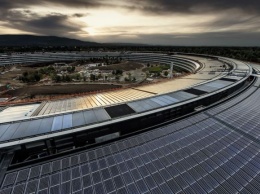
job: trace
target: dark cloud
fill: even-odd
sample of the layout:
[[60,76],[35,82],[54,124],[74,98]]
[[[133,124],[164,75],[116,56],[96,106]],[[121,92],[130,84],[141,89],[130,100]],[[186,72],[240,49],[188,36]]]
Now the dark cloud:
[[83,7],[87,8],[96,7],[111,7],[120,6],[126,8],[139,10],[156,14],[158,13],[162,14],[177,13],[198,13],[223,11],[230,9],[239,9],[251,13],[260,13],[260,0],[219,0],[215,1],[205,0],[145,0],[147,1],[133,0],[129,1],[125,0],[113,0],[109,1],[105,0],[47,0],[43,1],[37,0],[17,0],[13,1],[9,0],[0,0],[0,9],[5,9],[26,7],[30,5],[36,5],[53,4],[70,7]]
[[169,17],[173,15],[180,15],[184,17],[187,15],[199,15],[207,17],[209,15],[215,15],[216,17],[213,21],[205,22],[194,21],[194,25],[188,26],[195,29],[203,29],[205,33],[195,34],[167,34],[137,34],[129,35],[126,29],[116,29],[112,32],[122,34],[121,36],[108,36],[98,37],[103,42],[108,42],[105,40],[120,42],[139,42],[146,43],[183,45],[187,44],[198,45],[220,45],[224,44],[233,45],[260,45],[259,41],[260,21],[260,0],[217,0],[217,1],[203,0],[130,0],[73,0],[0,0],[0,21],[2,26],[27,32],[46,35],[52,35],[73,37],[78,38],[77,35],[87,34],[82,29],[86,24],[77,23],[77,19],[88,15],[84,13],[76,13],[67,15],[55,13],[45,15],[41,15],[30,10],[30,6],[35,5],[43,7],[47,5],[69,9],[70,8],[111,8],[116,9],[119,7],[129,11],[130,15],[133,11],[137,11],[148,17],[154,15]]
[[194,14],[215,13],[221,11],[226,11],[232,9],[237,9],[247,13],[254,14],[260,14],[260,0],[219,0],[215,1],[205,0],[147,0],[143,1],[137,0],[133,0],[129,1],[125,0],[112,0],[110,1],[104,0],[47,0],[43,1],[39,0],[17,0],[13,1],[9,0],[0,0],[0,9],[2,12],[9,9],[18,8],[25,8],[32,5],[56,5],[68,7],[86,8],[108,7],[113,8],[120,7],[128,9],[132,11],[135,10],[143,11],[144,13],[155,14]]
[[89,15],[88,14],[78,13],[76,13],[71,16],[79,18]]
[[190,14],[188,13],[194,14],[215,13],[221,11],[226,11],[230,9],[236,9],[253,14],[253,13],[258,14],[260,13],[260,1],[258,0],[219,0],[215,1],[205,0],[152,0],[144,1],[132,0],[132,2],[135,2],[133,7],[150,13],[157,14],[181,13],[186,14]]
[[75,32],[79,31],[80,27],[80,26],[73,24],[72,23],[68,21],[69,17],[65,15],[59,14],[50,14],[52,15],[47,15],[43,17],[41,17],[24,22],[24,25],[31,29],[33,31],[39,33],[44,33],[42,34],[50,33],[53,35],[55,35],[59,33],[66,34],[66,33]]
[[55,13],[50,14],[42,16],[39,15],[29,10],[18,11],[16,10],[10,10],[6,16],[2,17],[2,21],[6,21],[6,22],[5,26],[16,29],[32,33],[45,35],[70,36],[78,32],[78,33],[82,33],[80,29],[84,26],[82,25],[73,23],[69,20],[69,16],[61,14]]
[[42,6],[55,4],[70,7],[94,7],[99,6],[98,1],[90,1],[78,0],[74,1],[64,0],[65,1],[57,0],[48,0],[44,1],[34,0],[17,0],[13,1],[7,0],[0,0],[0,21],[5,23],[1,25],[11,28],[20,30],[31,33],[46,35],[52,35],[73,37],[77,37],[77,33],[82,35],[87,33],[81,30],[82,27],[87,27],[79,23],[71,22],[70,18],[78,18],[88,15],[84,13],[76,13],[71,15],[67,15],[55,13],[45,15],[41,15],[38,13],[33,12],[33,10],[29,10],[32,5]]
[[45,5],[50,4],[54,5],[54,4],[62,6],[73,7],[99,7],[104,6],[108,3],[104,3],[107,1],[101,0],[94,0],[96,1],[90,0],[43,0],[13,0],[15,1],[9,0],[1,0],[0,3],[0,9],[3,10],[19,8],[24,8],[28,7],[32,5]]

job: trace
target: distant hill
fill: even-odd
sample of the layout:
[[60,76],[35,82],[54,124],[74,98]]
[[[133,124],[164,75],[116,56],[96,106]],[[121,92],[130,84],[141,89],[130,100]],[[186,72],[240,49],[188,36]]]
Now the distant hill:
[[85,41],[63,37],[51,36],[46,36],[26,35],[0,35],[0,47],[3,46],[147,46],[146,44],[130,43],[100,43]]
[[62,37],[50,36],[44,36],[24,35],[0,35],[0,46],[100,46],[101,44],[94,42],[87,42],[74,39],[66,38]]
[[137,43],[103,43],[103,45],[108,46],[150,46],[152,45]]

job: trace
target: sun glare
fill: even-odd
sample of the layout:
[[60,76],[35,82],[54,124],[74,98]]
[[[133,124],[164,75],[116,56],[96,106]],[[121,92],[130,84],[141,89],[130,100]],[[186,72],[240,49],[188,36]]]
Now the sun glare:
[[92,27],[87,27],[89,28],[85,28],[85,31],[91,36],[95,36],[96,34],[96,32],[94,28]]

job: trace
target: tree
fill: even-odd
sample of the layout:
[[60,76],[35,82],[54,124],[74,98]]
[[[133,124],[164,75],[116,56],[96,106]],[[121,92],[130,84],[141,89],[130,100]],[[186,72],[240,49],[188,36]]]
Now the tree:
[[52,77],[52,81],[53,80],[56,82],[60,82],[62,79],[62,77],[57,75],[53,75]]
[[73,73],[75,70],[75,66],[69,66],[69,68],[68,66],[66,70],[70,73]]
[[80,80],[80,74],[76,74],[76,79],[79,80]]
[[46,70],[46,74],[48,75],[54,72],[55,72],[55,70],[53,66],[48,66]]
[[30,74],[26,77],[28,78],[28,82],[35,82],[35,75],[34,74]]
[[71,77],[68,75],[66,75],[65,78],[66,82],[70,82],[71,81]]
[[122,75],[123,73],[124,72],[120,69],[117,69],[115,72],[116,75]]
[[94,74],[90,74],[90,79],[91,81],[95,81],[96,77]]
[[131,78],[132,74],[130,73],[128,73],[128,79],[131,80]]
[[28,72],[26,71],[27,72],[23,72],[23,76],[26,77],[28,76]]
[[72,68],[71,67],[67,67],[67,72],[70,72],[68,73],[72,72]]
[[45,74],[44,68],[42,68],[38,71],[42,74]]
[[41,76],[37,73],[38,74],[34,74],[34,78],[36,82],[39,82],[41,78]]

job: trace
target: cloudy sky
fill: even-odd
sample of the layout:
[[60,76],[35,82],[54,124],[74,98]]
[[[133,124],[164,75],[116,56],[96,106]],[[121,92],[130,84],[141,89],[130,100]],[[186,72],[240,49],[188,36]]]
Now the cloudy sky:
[[256,46],[260,46],[260,0],[108,0],[20,0],[0,0],[0,34],[24,34],[51,35],[67,37],[79,39],[87,41],[106,42],[141,43],[157,45],[195,45]]

